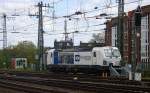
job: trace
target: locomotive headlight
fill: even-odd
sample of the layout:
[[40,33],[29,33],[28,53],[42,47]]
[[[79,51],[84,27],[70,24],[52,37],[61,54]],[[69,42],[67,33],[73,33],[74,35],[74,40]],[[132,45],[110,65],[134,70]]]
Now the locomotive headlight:
[[119,65],[119,61],[115,61],[111,63],[114,63],[112,64],[116,66]]

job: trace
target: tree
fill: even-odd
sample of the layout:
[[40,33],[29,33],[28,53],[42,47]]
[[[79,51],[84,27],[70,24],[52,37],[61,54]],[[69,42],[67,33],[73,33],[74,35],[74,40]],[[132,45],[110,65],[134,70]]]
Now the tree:
[[22,41],[24,42],[20,42],[15,46],[10,46],[7,48],[3,50],[0,50],[0,68],[6,67],[8,68],[10,64],[12,58],[27,58],[28,63],[34,63],[36,62],[35,58],[36,52],[37,54],[37,49],[35,45],[30,41]]
[[35,61],[35,56],[37,51],[36,47],[32,42],[28,41],[22,41],[24,42],[19,42],[17,46],[14,46],[13,50],[14,48],[14,53],[16,53],[16,55],[14,56],[18,57],[27,58],[29,64],[30,63],[34,63]]
[[105,39],[105,37],[104,33],[99,33],[97,34],[93,34],[92,39],[88,42],[94,43],[92,42],[100,43],[104,43]]

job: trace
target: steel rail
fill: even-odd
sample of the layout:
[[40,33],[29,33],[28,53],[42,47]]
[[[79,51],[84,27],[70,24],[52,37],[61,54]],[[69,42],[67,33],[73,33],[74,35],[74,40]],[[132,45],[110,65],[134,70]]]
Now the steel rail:
[[149,93],[150,91],[150,87],[143,86],[137,85],[131,85],[119,84],[115,84],[103,82],[89,82],[74,80],[69,80],[53,79],[47,79],[35,77],[7,77],[7,79],[12,80],[14,80],[24,82],[28,82],[37,84],[41,85],[52,86],[58,87],[65,88],[73,89],[82,90],[98,92],[104,91],[104,93],[108,93],[110,92],[115,93],[119,92],[134,93],[144,93],[142,92]]
[[67,93],[65,92],[64,92],[56,90],[51,89],[47,89],[40,87],[33,86],[27,85],[23,84],[25,83],[12,82],[11,80],[11,82],[8,80],[0,79],[0,87],[7,88],[17,91],[31,93]]

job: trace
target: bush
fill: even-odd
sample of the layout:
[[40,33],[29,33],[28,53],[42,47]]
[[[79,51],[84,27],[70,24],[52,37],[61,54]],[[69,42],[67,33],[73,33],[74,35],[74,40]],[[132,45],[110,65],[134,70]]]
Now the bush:
[[150,71],[146,70],[148,71],[144,71],[143,73],[143,77],[150,78]]

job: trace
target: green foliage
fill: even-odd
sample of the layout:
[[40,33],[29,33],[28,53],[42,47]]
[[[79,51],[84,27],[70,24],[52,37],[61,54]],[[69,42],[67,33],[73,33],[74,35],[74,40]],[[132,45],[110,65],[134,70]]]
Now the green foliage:
[[99,33],[97,34],[93,34],[92,37],[92,39],[88,42],[93,43],[93,42],[100,43],[104,43],[104,33]]
[[18,45],[14,46],[10,46],[6,49],[2,50],[0,50],[0,68],[8,68],[10,67],[10,63],[12,58],[27,58],[28,63],[34,63],[36,62],[35,58],[36,52],[37,54],[37,50],[36,46],[31,42],[29,41],[25,41],[23,42],[19,42]]
[[10,51],[9,51],[5,49],[6,50],[0,50],[0,68],[8,68],[10,64],[7,62],[10,62],[11,59],[10,58],[11,54]]
[[150,70],[145,71],[143,73],[143,77],[148,78],[150,79]]

